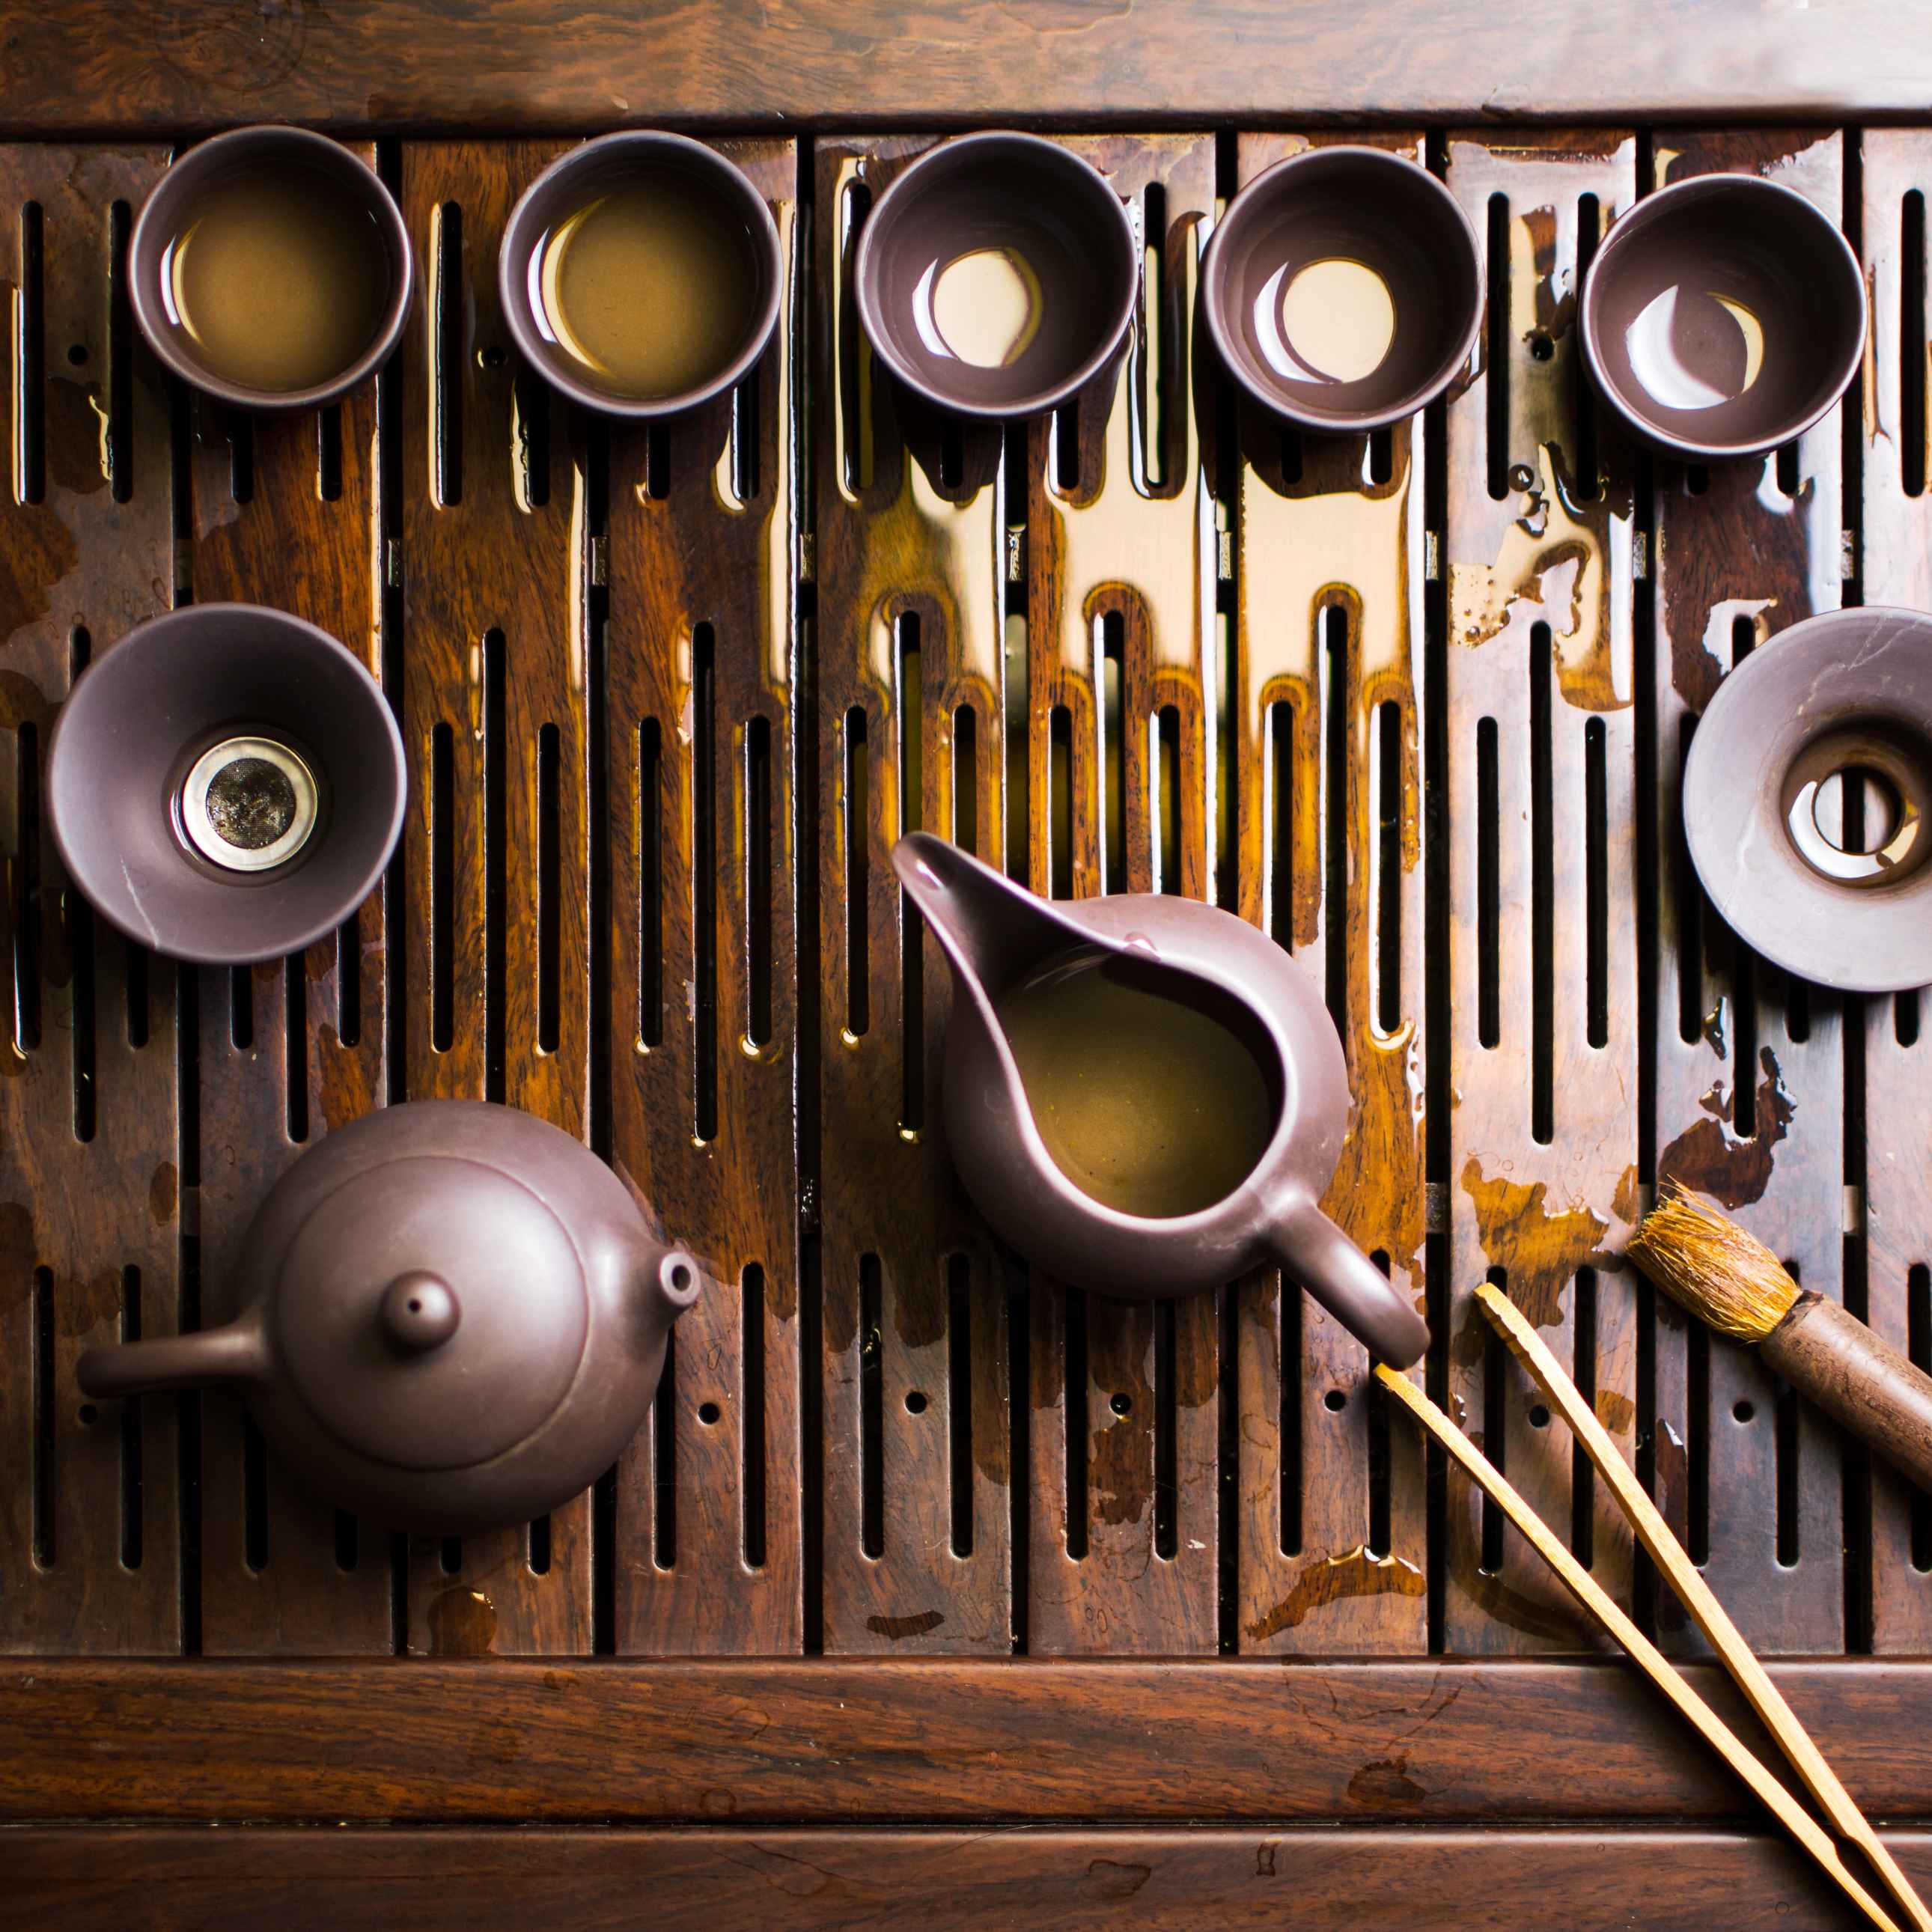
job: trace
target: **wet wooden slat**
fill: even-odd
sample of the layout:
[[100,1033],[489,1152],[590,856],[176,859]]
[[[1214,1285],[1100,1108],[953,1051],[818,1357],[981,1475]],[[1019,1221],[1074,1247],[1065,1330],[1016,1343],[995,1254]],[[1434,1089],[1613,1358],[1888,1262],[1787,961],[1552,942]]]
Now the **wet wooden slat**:
[[[937,941],[922,933],[907,969],[900,893],[889,866],[892,842],[906,830],[937,829],[992,856],[1008,838],[1003,630],[1006,512],[998,428],[968,429],[949,449],[939,427],[910,412],[862,346],[850,294],[850,263],[858,218],[928,139],[850,136],[815,146],[814,373],[822,1072],[819,1191],[824,1396],[824,1642],[827,1652],[1006,1650],[1011,1634],[1008,1316],[1001,1266],[950,1166],[934,1108],[950,980]],[[956,808],[955,741],[962,708],[973,716],[971,824]],[[953,1495],[953,1442],[969,1431],[962,1496]],[[951,1332],[956,1277],[969,1333]],[[954,1416],[953,1388],[968,1390],[967,1414]]]
[[[1513,1659],[1087,1660],[869,1658],[567,1662],[439,1659],[179,1664],[40,1660],[0,1666],[0,1819],[346,1823],[530,1821],[533,1826],[725,1819],[735,1826],[1079,1822],[1205,1823],[1243,1820],[1513,1823],[1736,1819],[1746,1794],[1654,1689],[1624,1662]],[[1770,1674],[1863,1810],[1875,1818],[1932,1816],[1923,1722],[1932,1664],[1883,1660],[1774,1662]],[[1688,1663],[1691,1684],[1736,1724],[1749,1721],[1742,1698],[1714,1662]]]
[[[1217,641],[1213,608],[1215,518],[1193,410],[1195,292],[1214,206],[1214,144],[1207,136],[1120,137],[1068,141],[1106,175],[1136,217],[1143,246],[1161,257],[1123,355],[1065,410],[1027,427],[1028,879],[1034,890],[1084,897],[1108,890],[1211,896],[1209,764]],[[1036,1274],[1030,1293],[1030,1536],[1027,1627],[1029,1652],[1213,1652],[1217,1643],[1217,1296],[1198,1294],[1162,1309],[1085,1294],[1071,1316],[1084,1327],[1085,1439],[1074,1442],[1069,1424],[1068,1293]],[[1071,435],[1074,482],[1064,483],[1062,438]],[[1172,1495],[1159,1495],[1163,1456],[1172,1457]],[[1153,230],[1149,211],[1164,212],[1164,232]]]
[[[166,160],[161,148],[0,148],[0,388],[11,442],[0,500],[0,940],[9,1008],[0,1048],[0,1652],[172,1652],[182,1642],[176,1403],[163,1397],[122,1407],[82,1402],[74,1377],[82,1348],[120,1337],[132,1318],[148,1336],[172,1333],[180,1318],[176,975],[93,917],[66,884],[43,803],[48,736],[74,669],[173,601],[168,398],[159,371],[113,298],[115,205],[128,222]],[[38,214],[38,296],[22,278],[28,206]],[[116,356],[129,358],[128,412],[107,428]],[[27,502],[21,453],[31,440],[41,458],[40,500]],[[146,992],[138,1047],[130,1030],[130,972]],[[38,367],[25,367],[22,326],[42,346]]]
[[[740,393],[656,433],[668,475],[653,495],[650,431],[614,422],[610,434],[607,730],[614,1163],[650,1200],[670,1232],[700,1257],[710,1280],[704,1295],[675,1329],[671,1471],[659,1470],[657,1417],[641,1430],[620,1463],[614,1556],[616,1645],[622,1651],[730,1653],[795,1652],[802,1642],[797,1214],[794,1182],[796,968],[793,716],[796,670],[793,601],[798,518],[794,349],[802,272],[794,143],[761,140],[721,144],[771,204],[788,266],[774,344]],[[698,1119],[700,1076],[714,1084],[715,1121]],[[694,940],[704,907],[713,921],[702,966]],[[657,1502],[668,1474],[675,1514],[661,1520]],[[708,652],[701,701],[693,653]]]
[[[242,1240],[266,1191],[316,1138],[382,1102],[387,1089],[386,908],[380,890],[360,909],[352,934],[320,942],[301,958],[244,968],[198,970],[202,1324],[229,1320],[260,1286],[239,1270]],[[379,677],[383,668],[376,550],[379,457],[375,386],[366,384],[336,406],[333,424],[319,413],[237,415],[192,398],[190,581],[196,601],[257,602],[308,619],[344,644]],[[380,1526],[350,1523],[297,1482],[244,1422],[242,1404],[231,1395],[212,1393],[202,1398],[202,1645],[208,1654],[376,1652],[391,1648],[389,1538]],[[324,496],[321,458],[323,436],[340,442],[340,470]],[[360,975],[348,1005],[354,1040],[344,1042],[344,973]]]
[[[1025,1922],[1106,1932],[1124,1922],[1183,1932],[1281,1924],[1357,1931],[1417,1926],[1419,1898],[1452,1900],[1460,1932],[1511,1932],[1522,1922],[1524,1889],[1562,1898],[1568,1932],[1610,1932],[1630,1924],[1634,1869],[1645,1875],[1644,1924],[1654,1932],[1759,1932],[1826,1919],[1833,1897],[1792,1849],[1772,1836],[1670,1829],[1621,1837],[1594,1832],[1292,1831],[1253,1827],[1208,1832],[1088,1830],[984,1834],[926,1831],[881,1834],[852,1829],[747,1834],[715,1828],[658,1832],[196,1832],[44,1831],[16,1834],[14,1900],[29,1922],[98,1908],[105,1916],[131,1890],[162,1886],[172,1907],[210,1932],[272,1922],[289,1931],[404,1916],[419,1922],[428,1895],[439,1924],[501,1923],[507,1898],[542,1894],[554,1932],[602,1927],[628,1916],[647,1890],[654,1926],[694,1928],[764,1919],[776,1910],[796,1932],[848,1927],[874,1914],[911,1912],[934,1932],[986,1932]],[[1888,1849],[1922,1884],[1932,1881],[1932,1833],[1888,1832]]]
[[[1572,1445],[1514,1363],[1503,1360],[1473,1302],[1473,1286],[1492,1272],[1567,1360],[1575,1350],[1580,1270],[1594,1271],[1594,1354],[1576,1367],[1613,1436],[1634,1456],[1636,1347],[1634,1289],[1612,1267],[1638,1206],[1630,460],[1606,420],[1596,425],[1598,476],[1586,494],[1579,447],[1580,353],[1574,323],[1580,202],[1593,196],[1599,229],[1634,196],[1634,140],[1607,132],[1451,136],[1447,176],[1490,261],[1492,196],[1503,196],[1508,262],[1497,264],[1508,312],[1490,319],[1498,352],[1448,404],[1446,515],[1451,1090],[1449,1334],[1450,1408],[1546,1520],[1571,1526]],[[1576,1649],[1591,1641],[1534,1556],[1505,1538],[1498,1562],[1485,1561],[1481,1498],[1452,1472],[1448,1495],[1444,1641],[1450,1650]],[[1599,733],[1603,772],[1600,1045],[1593,1044],[1587,990],[1586,786],[1592,736]],[[1633,1580],[1631,1539],[1615,1506],[1598,1495],[1588,1520],[1588,1568],[1612,1595],[1628,1602]],[[1534,712],[1546,717],[1547,820],[1538,824]],[[1538,863],[1545,867],[1550,926],[1541,962],[1534,911]],[[1546,1124],[1537,1120],[1535,1034],[1546,1028]],[[1484,839],[1494,838],[1494,928],[1481,912]],[[1501,381],[1508,397],[1490,448],[1491,387]],[[1489,1000],[1482,996],[1486,950],[1497,977]],[[1484,790],[1493,788],[1494,830],[1484,829]]]
[[[518,195],[565,143],[510,141],[404,144],[400,197],[420,269],[403,363],[404,731],[412,788],[404,847],[407,901],[407,1094],[502,1100],[582,1136],[589,1129],[588,551],[584,433],[574,410],[520,366],[502,320],[496,290],[496,243]],[[498,1652],[586,1652],[592,1645],[591,1514],[587,1493],[534,1526],[411,1549],[409,1641],[412,1649],[491,1642]],[[446,725],[452,810],[447,913],[435,904],[436,730]],[[555,907],[540,904],[540,788],[545,728],[554,730]],[[542,927],[554,932],[554,1012],[541,1010]],[[446,1001],[436,997],[437,971],[448,972]],[[451,958],[437,956],[439,919]]]
[[[1680,822],[1680,778],[1696,719],[1736,659],[1792,623],[1841,602],[1841,417],[1836,409],[1796,445],[1794,476],[1782,482],[1780,459],[1692,468],[1661,458],[1654,464],[1655,636],[1657,1179],[1674,1178],[1712,1195],[1787,1262],[1808,1288],[1843,1298],[1843,1003],[1750,956],[1710,907],[1690,870]],[[1682,1538],[1703,1553],[1706,1576],[1756,1650],[1812,1654],[1841,1648],[1845,1634],[1838,1435],[1807,1406],[1798,1404],[1791,1519],[1780,1539],[1780,1424],[1775,1380],[1750,1352],[1694,1333],[1666,1302],[1656,1321],[1656,1467],[1660,1502]],[[1811,130],[1663,130],[1654,136],[1653,188],[1714,170],[1762,172],[1807,195],[1836,220],[1844,204],[1842,137]],[[1706,1648],[1672,1595],[1660,1591],[1656,1610],[1661,1635],[1672,1648]],[[1689,1469],[1701,1457],[1708,1476],[1708,1521],[1689,1522]],[[1694,1364],[1708,1357],[1708,1389],[1699,1387]]]
[[[1355,1112],[1324,1208],[1420,1303],[1424,1298],[1424,941],[1421,790],[1424,419],[1372,439],[1300,436],[1258,409],[1244,406],[1238,542],[1238,656],[1232,711],[1240,911],[1286,944],[1319,982],[1340,968],[1328,997],[1340,1010]],[[1242,1286],[1240,1299],[1240,1568],[1236,1636],[1243,1651],[1370,1654],[1426,1648],[1426,1526],[1420,1437],[1399,1424],[1387,1433],[1388,1547],[1372,1547],[1370,1383],[1367,1352],[1297,1285],[1272,1270]],[[1310,143],[1303,136],[1244,134],[1237,152],[1242,183]],[[1346,862],[1340,910],[1330,898],[1328,859],[1337,832]],[[1391,132],[1377,142],[1422,160],[1420,136]],[[1334,765],[1335,718],[1343,720],[1342,769]]]
[[[1932,192],[1932,136],[1922,131],[1872,130],[1863,136],[1862,233],[1872,314],[1864,396],[1862,591],[1865,603],[1932,609],[1932,499],[1924,493],[1927,448],[1916,450],[1917,494],[1907,490],[1907,428],[1901,406],[1906,326],[1911,326],[1916,390],[1922,400],[1927,387],[1923,202]],[[1865,1077],[1865,1252],[1868,1318],[1880,1334],[1926,1364],[1932,1244],[1932,1174],[1925,1156],[1932,1052],[1923,1042],[1929,1001],[1924,993],[1861,1000]],[[1932,1647],[1932,1502],[1881,1467],[1873,1482],[1872,1641],[1878,1652],[1919,1652]],[[1905,202],[1918,196],[1921,260],[1915,265],[1918,314],[1907,313]],[[1922,400],[1916,434],[1928,436]]]

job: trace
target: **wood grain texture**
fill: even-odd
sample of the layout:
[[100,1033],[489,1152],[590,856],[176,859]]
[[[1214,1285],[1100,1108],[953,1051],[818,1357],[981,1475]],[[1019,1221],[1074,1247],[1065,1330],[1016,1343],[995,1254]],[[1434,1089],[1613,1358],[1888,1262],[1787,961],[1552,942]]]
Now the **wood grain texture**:
[[[1788,626],[1841,603],[1841,414],[1834,409],[1789,452],[1750,462],[1694,468],[1660,458],[1654,464],[1654,765],[1657,781],[1656,1174],[1708,1192],[1778,1255],[1808,1288],[1835,1299],[1843,1293],[1843,1002],[1830,992],[1796,982],[1745,949],[1709,904],[1690,868],[1679,816],[1682,775],[1697,718],[1734,663]],[[1839,1648],[1844,1640],[1840,1460],[1834,1432],[1802,1410],[1782,1430],[1772,1373],[1754,1353],[1696,1332],[1666,1305],[1658,1316],[1654,1466],[1666,1516],[1708,1564],[1709,1579],[1757,1650],[1802,1653]],[[1652,190],[1697,174],[1726,170],[1763,173],[1808,196],[1835,222],[1843,216],[1843,140],[1820,130],[1665,131],[1654,136]],[[1700,1640],[1665,1592],[1656,1610],[1666,1648],[1696,1647]],[[1686,1476],[1690,1458],[1708,1469],[1709,1495],[1726,1499],[1690,1524]],[[1796,1502],[1780,1522],[1780,1460],[1796,1456],[1785,1493]]]
[[[231,1319],[262,1286],[239,1273],[241,1243],[266,1192],[316,1138],[382,1103],[387,1096],[387,933],[384,895],[379,890],[344,932],[292,960],[196,971],[202,1325]],[[342,642],[379,678],[385,669],[377,551],[380,458],[375,386],[366,385],[327,411],[247,416],[190,398],[189,584],[197,602],[256,602],[305,618]],[[389,1538],[380,1526],[349,1522],[292,1478],[248,1422],[236,1396],[210,1393],[201,1399],[202,1643],[207,1654],[386,1652],[391,1648]],[[325,477],[324,442],[335,447]]]
[[1007,512],[1000,425],[973,426],[949,438],[876,368],[859,332],[850,286],[851,254],[864,212],[929,139],[851,136],[816,145],[814,366],[820,872],[821,1120],[818,1181],[824,1389],[824,1641],[826,1651],[1000,1651],[1012,1646],[1009,1306],[1002,1262],[947,1162],[936,1099],[950,978],[938,944],[904,909],[888,857],[895,838],[911,829],[937,830],[988,856],[1007,842],[1006,662],[1004,638]]
[[[1580,1518],[1573,1508],[1571,1445],[1552,1432],[1527,1382],[1491,1341],[1472,1295],[1484,1274],[1505,1287],[1564,1358],[1588,1345],[1575,1370],[1634,1455],[1635,1297],[1615,1257],[1636,1215],[1637,1064],[1631,458],[1582,387],[1575,310],[1581,229],[1605,224],[1634,196],[1635,143],[1626,134],[1452,135],[1447,180],[1477,232],[1486,269],[1494,232],[1508,248],[1504,316],[1492,313],[1475,372],[1447,405],[1448,702],[1451,1086],[1448,1408],[1544,1518],[1588,1546],[1587,1569],[1619,1603],[1629,1603],[1634,1575],[1628,1528],[1600,1496]],[[1444,1642],[1450,1649],[1572,1649],[1585,1640],[1548,1580],[1518,1551],[1486,1550],[1480,1499],[1452,1472],[1448,1498]],[[1601,842],[1596,993],[1591,998],[1589,844]],[[1598,828],[1589,827],[1592,756],[1600,765]],[[1594,1338],[1577,1317],[1592,1282]],[[1597,475],[1579,452],[1588,428]]]
[[[911,1912],[934,1932],[980,1932],[1030,1923],[1099,1932],[1124,1923],[1176,1932],[1268,1931],[1287,1923],[1316,1932],[1516,1932],[1526,1894],[1561,1900],[1564,1932],[1622,1932],[1631,1924],[1632,1870],[1643,1873],[1642,1922],[1648,1932],[1761,1932],[1828,1922],[1833,1898],[1780,1840],[1729,1832],[1300,1830],[1252,1827],[1240,1830],[960,1832],[687,1829],[665,1832],[32,1831],[11,1834],[11,1874],[0,1926],[124,1916],[134,1898],[142,1924],[231,1932],[270,1922],[292,1932],[405,1917],[425,1932],[520,1927],[537,1897],[554,1932],[581,1932],[632,1922],[639,1897],[649,1896],[653,1925],[694,1930],[776,1920],[801,1932],[896,1920]],[[1932,1834],[1901,1830],[1886,1840],[1905,1868],[1932,1883]]]
[[[74,671],[174,599],[168,402],[159,369],[134,337],[123,284],[126,225],[166,160],[158,147],[104,149],[0,148],[0,344],[11,458],[0,508],[0,956],[7,963],[9,1010],[0,1054],[0,1651],[170,1652],[182,1642],[176,1403],[160,1396],[121,1409],[81,1402],[72,1377],[81,1350],[129,1332],[167,1334],[180,1319],[180,1178],[175,972],[96,920],[66,882],[41,803],[49,734]],[[32,287],[24,274],[30,208],[38,254]],[[125,406],[116,406],[112,372],[126,358]]]
[[[1924,319],[1925,227],[1918,228],[1919,260],[1909,265],[1905,256],[1906,198],[1932,193],[1932,135],[1874,130],[1864,138],[1861,233],[1871,308],[1863,394],[1862,591],[1866,603],[1932,608],[1932,499],[1924,494],[1924,450],[1909,452],[1902,392],[1910,360],[1918,395],[1924,395],[1928,363]],[[1912,1349],[1917,1306],[1919,1366],[1928,1366],[1927,1322],[1932,1294],[1932,1165],[1925,1160],[1927,1099],[1932,1051],[1925,1043],[1924,992],[1860,1000],[1865,1076],[1865,1252],[1868,1316],[1874,1330],[1898,1348]],[[1932,1648],[1932,1504],[1882,1470],[1873,1482],[1871,1612],[1873,1648],[1882,1652],[1922,1652]],[[1916,458],[1918,494],[1908,489],[1907,463]],[[1922,412],[1916,434],[1932,439]]]
[[[1732,1818],[1741,1803],[1734,1781],[1635,1672],[1621,1661],[1196,1662],[867,1658],[594,1663],[443,1659],[177,1664],[38,1660],[0,1666],[0,1820],[310,1821],[821,1823],[1210,1822],[1256,1818],[1414,1823]],[[1774,1664],[1771,1675],[1862,1810],[1876,1819],[1932,1816],[1923,1727],[1932,1666],[1868,1661]],[[1733,1726],[1747,1721],[1742,1700],[1713,1664],[1685,1666],[1692,1686]]]
[[[1067,407],[1025,426],[1027,878],[1036,892],[1078,898],[1112,890],[1213,896],[1212,853],[1221,829],[1208,822],[1220,664],[1213,598],[1216,542],[1210,485],[1192,400],[1210,352],[1191,340],[1199,265],[1214,217],[1215,156],[1209,136],[1070,140],[1126,201],[1144,250],[1156,256],[1123,353]],[[1218,1298],[1196,1294],[1165,1308],[1069,1292],[1036,1274],[1030,1292],[1030,1540],[1026,1629],[1030,1653],[1214,1652],[1217,1645]],[[1070,1354],[1069,1324],[1078,1326],[1081,1346]],[[1084,1364],[1084,1390],[1068,1387]]]
[[1912,114],[1932,98],[1932,56],[1875,0],[1820,9],[1761,10],[1731,0],[1691,0],[1673,10],[1668,34],[1636,0],[1539,16],[1532,32],[1520,18],[1469,0],[1432,9],[1425,31],[1401,0],[1326,1],[1286,10],[1262,0],[1130,5],[1120,0],[1055,0],[1022,8],[992,0],[922,0],[910,8],[854,8],[836,0],[698,0],[663,14],[538,0],[455,10],[444,0],[404,0],[376,11],[295,6],[261,14],[216,0],[181,0],[138,20],[100,0],[10,22],[8,63],[0,71],[0,133],[186,127],[290,118],[355,127],[580,130],[635,122],[746,122],[822,115],[939,123],[1040,116],[1550,117]]
[[[776,337],[759,367],[733,396],[656,432],[613,422],[609,431],[608,614],[604,624],[610,993],[614,1162],[706,1270],[707,1290],[673,1334],[670,1440],[654,1416],[620,1462],[614,1552],[615,1642],[624,1652],[795,1652],[802,1644],[798,1220],[796,1180],[797,831],[793,784],[800,446],[794,357],[807,266],[796,203],[797,148],[788,140],[721,142],[772,206],[788,266]],[[653,443],[668,473],[652,476]]]
[[[1244,405],[1235,538],[1236,659],[1228,727],[1240,910],[1292,951],[1325,986],[1346,1052],[1355,1110],[1324,1208],[1420,1303],[1424,1296],[1425,1168],[1421,722],[1425,419],[1372,438],[1299,436],[1259,408]],[[1390,1431],[1365,1348],[1298,1285],[1270,1270],[1239,1291],[1240,1575],[1236,1637],[1243,1651],[1384,1654],[1427,1648],[1426,1533],[1420,1440],[1407,1430]],[[1244,134],[1237,148],[1241,183],[1310,143],[1305,136]],[[1378,142],[1422,161],[1421,136],[1391,132]],[[1378,1480],[1388,1525],[1386,1546],[1376,1548]]]
[[[402,148],[400,200],[419,269],[403,357],[404,734],[412,786],[403,850],[407,897],[407,1096],[500,1099],[582,1136],[589,1129],[589,571],[585,432],[578,412],[524,368],[509,342],[497,295],[496,243],[518,194],[566,144],[526,140],[500,143],[410,143]],[[490,1642],[500,1652],[587,1652],[592,1643],[591,1512],[587,1494],[554,1511],[545,1526],[412,1547],[410,1597],[411,1648]],[[436,826],[438,758],[448,760],[453,824]],[[548,836],[555,854],[548,905],[540,848]],[[439,874],[448,881],[449,906],[436,904]]]

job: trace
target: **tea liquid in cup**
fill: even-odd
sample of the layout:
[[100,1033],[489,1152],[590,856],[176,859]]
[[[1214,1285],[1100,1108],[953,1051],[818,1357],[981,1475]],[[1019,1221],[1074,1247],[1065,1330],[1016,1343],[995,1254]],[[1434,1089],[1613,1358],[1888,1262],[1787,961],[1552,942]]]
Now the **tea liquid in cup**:
[[594,185],[587,200],[553,224],[539,240],[530,261],[530,307],[539,331],[578,366],[584,380],[598,389],[638,401],[661,400],[698,388],[735,359],[758,320],[761,295],[758,249],[745,216],[706,179],[676,166],[649,166]]
[[392,268],[374,210],[332,172],[288,157],[262,157],[211,182],[194,200],[160,259],[161,304],[169,326],[184,338],[188,356],[222,382],[260,392],[296,392],[323,385],[359,360],[376,339],[394,294]]

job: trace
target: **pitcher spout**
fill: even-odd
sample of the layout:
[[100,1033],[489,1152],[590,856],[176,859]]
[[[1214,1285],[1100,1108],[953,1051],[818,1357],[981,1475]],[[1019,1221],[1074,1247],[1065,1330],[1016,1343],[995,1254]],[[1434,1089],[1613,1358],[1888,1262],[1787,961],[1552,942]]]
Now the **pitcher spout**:
[[892,848],[892,864],[902,886],[941,945],[956,974],[967,987],[990,1000],[1045,959],[1074,946],[1094,946],[1096,936],[1060,915],[1048,902],[947,841],[929,833],[913,832],[901,838]]

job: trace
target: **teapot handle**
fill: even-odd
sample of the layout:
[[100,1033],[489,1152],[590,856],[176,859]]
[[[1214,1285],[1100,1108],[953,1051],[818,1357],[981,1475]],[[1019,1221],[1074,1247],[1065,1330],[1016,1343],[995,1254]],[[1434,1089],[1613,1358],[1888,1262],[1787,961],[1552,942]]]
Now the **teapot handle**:
[[84,1352],[77,1365],[77,1378],[82,1391],[91,1396],[110,1398],[217,1383],[260,1381],[267,1372],[267,1347],[260,1321],[244,1318],[215,1329],[92,1348]]
[[1408,1367],[1424,1354],[1430,1341],[1428,1328],[1409,1300],[1313,1202],[1304,1197],[1290,1204],[1267,1230],[1266,1243],[1276,1258],[1379,1360],[1397,1369]]

